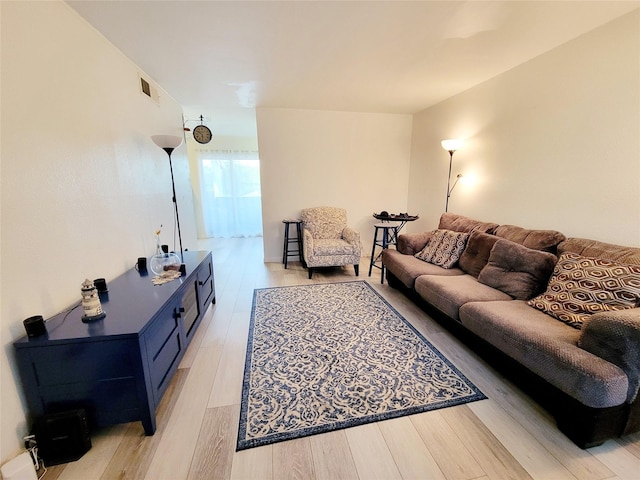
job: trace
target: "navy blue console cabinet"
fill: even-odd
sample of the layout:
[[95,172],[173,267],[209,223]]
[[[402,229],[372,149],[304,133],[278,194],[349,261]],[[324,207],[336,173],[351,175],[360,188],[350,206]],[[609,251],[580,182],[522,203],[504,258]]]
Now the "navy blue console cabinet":
[[79,408],[85,408],[91,426],[102,426],[141,420],[146,435],[152,435],[156,428],[155,412],[162,397],[209,305],[215,302],[214,272],[211,252],[186,251],[183,256],[187,274],[164,285],[154,286],[151,280],[153,274],[143,275],[133,268],[108,283],[108,292],[101,297],[105,319],[83,324],[81,306],[62,312],[46,321],[47,334],[37,337],[23,337],[14,343],[18,366],[30,415],[34,418],[40,415]]

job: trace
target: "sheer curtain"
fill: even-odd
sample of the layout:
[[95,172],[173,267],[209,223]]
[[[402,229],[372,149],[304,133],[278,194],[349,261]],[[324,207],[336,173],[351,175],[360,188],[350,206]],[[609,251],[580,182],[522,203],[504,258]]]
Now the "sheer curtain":
[[262,230],[260,176],[258,152],[246,151],[219,150],[198,153],[201,172],[202,209],[205,233],[206,237],[237,237],[262,236]]

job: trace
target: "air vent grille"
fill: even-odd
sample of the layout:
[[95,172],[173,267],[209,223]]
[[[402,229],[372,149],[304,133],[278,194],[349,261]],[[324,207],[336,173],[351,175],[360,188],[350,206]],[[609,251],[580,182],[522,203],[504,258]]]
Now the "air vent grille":
[[146,79],[142,75],[138,75],[139,78],[140,92],[148,97],[156,103],[159,103],[159,97],[157,87],[153,83]]

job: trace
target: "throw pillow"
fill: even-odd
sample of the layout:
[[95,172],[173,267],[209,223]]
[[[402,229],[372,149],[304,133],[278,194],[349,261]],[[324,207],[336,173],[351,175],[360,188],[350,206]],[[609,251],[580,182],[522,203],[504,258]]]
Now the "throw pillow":
[[505,239],[499,239],[495,243],[491,251],[488,262],[477,277],[479,282],[497,289],[519,300],[527,300],[543,291],[557,261],[557,257],[550,253],[528,248]]
[[414,255],[415,257],[427,262],[440,266],[446,269],[452,268],[458,261],[465,248],[469,235],[469,233],[449,231],[451,230],[437,229],[433,234],[426,245],[423,250]]
[[578,329],[582,327],[582,322],[592,314],[599,312],[632,308],[637,307],[640,296],[640,265],[629,265],[597,258],[585,257],[575,253],[565,252],[560,257],[545,292],[529,301],[530,305]]
[[488,262],[492,249],[498,238],[497,236],[478,231],[475,231],[470,234],[466,247],[459,260],[459,268],[465,272],[477,278],[482,270]]

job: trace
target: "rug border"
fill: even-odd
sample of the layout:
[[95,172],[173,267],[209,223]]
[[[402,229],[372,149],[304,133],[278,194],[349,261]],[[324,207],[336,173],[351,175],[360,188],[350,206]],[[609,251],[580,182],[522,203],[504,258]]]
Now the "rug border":
[[[240,410],[239,423],[236,446],[236,452],[260,446],[268,445],[297,438],[301,438],[380,421],[411,415],[486,399],[486,395],[472,382],[443,354],[402,315],[366,280],[351,280],[353,281],[319,283],[256,288],[252,297],[252,304],[245,360]],[[438,403],[407,408],[343,421],[332,424],[306,428],[293,432],[279,433],[254,439],[246,440],[240,436],[246,430],[249,386],[249,379],[251,371],[251,354],[253,343],[253,332],[255,321],[255,311],[256,299],[258,291],[298,287],[312,287],[321,285],[344,284],[365,284],[407,327],[423,342],[427,344],[440,359],[469,385],[474,394],[463,398],[452,399]]]

